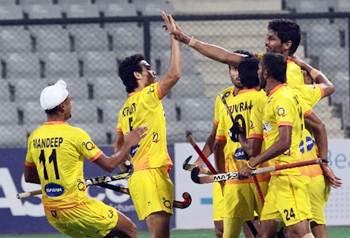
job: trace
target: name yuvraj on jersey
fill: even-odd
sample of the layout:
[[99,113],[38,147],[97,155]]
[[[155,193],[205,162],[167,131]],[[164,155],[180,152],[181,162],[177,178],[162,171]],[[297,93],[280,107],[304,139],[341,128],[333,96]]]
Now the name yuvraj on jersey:
[[33,147],[36,148],[42,149],[43,148],[51,148],[60,147],[63,141],[63,138],[61,137],[54,137],[50,138],[39,138],[33,139]]

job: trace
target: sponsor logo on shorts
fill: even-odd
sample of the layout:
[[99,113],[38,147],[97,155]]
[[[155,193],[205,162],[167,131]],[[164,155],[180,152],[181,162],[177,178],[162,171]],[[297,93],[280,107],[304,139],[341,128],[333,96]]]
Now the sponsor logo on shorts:
[[50,184],[45,185],[45,187],[44,191],[46,192],[47,196],[52,197],[57,197],[63,194],[64,193],[64,189],[63,186],[62,186],[58,184],[52,183],[48,183]]
[[84,181],[83,181],[79,179],[78,178],[78,182],[77,187],[79,191],[85,191],[86,189],[86,187]]
[[163,197],[163,203],[166,208],[171,209],[172,208],[172,204],[171,204],[170,200],[168,200]]

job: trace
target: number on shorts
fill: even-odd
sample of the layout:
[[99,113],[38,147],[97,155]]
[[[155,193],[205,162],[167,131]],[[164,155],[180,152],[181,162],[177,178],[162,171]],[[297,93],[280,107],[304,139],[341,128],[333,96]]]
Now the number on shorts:
[[287,221],[291,220],[291,218],[295,219],[295,214],[293,208],[291,208],[289,212],[288,209],[285,209],[283,212],[285,213],[286,219]]

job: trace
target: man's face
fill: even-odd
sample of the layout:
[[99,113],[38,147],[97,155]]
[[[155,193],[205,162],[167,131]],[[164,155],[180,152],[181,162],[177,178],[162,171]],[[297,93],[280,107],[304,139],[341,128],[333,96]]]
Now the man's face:
[[263,61],[260,61],[258,69],[258,75],[260,84],[260,88],[264,89],[266,85],[266,78],[264,76],[264,66],[262,62]]
[[156,76],[156,75],[155,71],[151,70],[151,66],[149,65],[147,61],[143,60],[140,63],[141,69],[142,67],[142,73],[141,71],[142,76],[145,80],[146,82],[146,86],[147,86],[155,82]]
[[266,37],[265,42],[266,52],[269,53],[280,53],[284,54],[283,44],[282,43],[276,32],[273,31],[269,29],[267,34]]
[[234,86],[238,88],[241,88],[242,86],[240,81],[239,78],[238,68],[234,66],[229,65],[229,72],[230,78]]

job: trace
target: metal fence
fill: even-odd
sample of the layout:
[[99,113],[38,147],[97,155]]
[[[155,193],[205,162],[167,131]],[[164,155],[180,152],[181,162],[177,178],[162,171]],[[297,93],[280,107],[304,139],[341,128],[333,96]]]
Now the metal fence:
[[[0,21],[0,101],[0,146],[24,146],[27,137],[33,129],[45,120],[45,115],[39,104],[39,97],[41,89],[61,78],[66,81],[73,100],[73,110],[71,123],[86,129],[98,144],[109,144],[113,142],[118,110],[126,98],[126,93],[123,85],[117,75],[118,62],[127,56],[137,53],[143,53],[160,76],[166,71],[169,59],[170,47],[168,36],[161,27],[162,23],[160,16],[141,16],[139,17],[114,17],[67,19],[12,20]],[[268,20],[276,18],[293,18],[300,24],[302,31],[302,43],[297,52],[299,56],[305,58],[325,73],[336,84],[336,92],[328,99],[323,100],[315,109],[326,123],[331,138],[349,137],[349,42],[349,29],[350,13],[326,13],[306,14],[273,14],[182,16],[175,16],[185,31],[201,40],[219,45],[229,50],[244,49],[254,52],[265,52],[264,42]],[[183,77],[164,100],[164,106],[167,118],[169,142],[184,141],[185,131],[192,131],[197,140],[204,140],[211,130],[215,95],[230,84],[227,65],[212,61],[200,55],[188,47],[181,47],[183,62]]]

